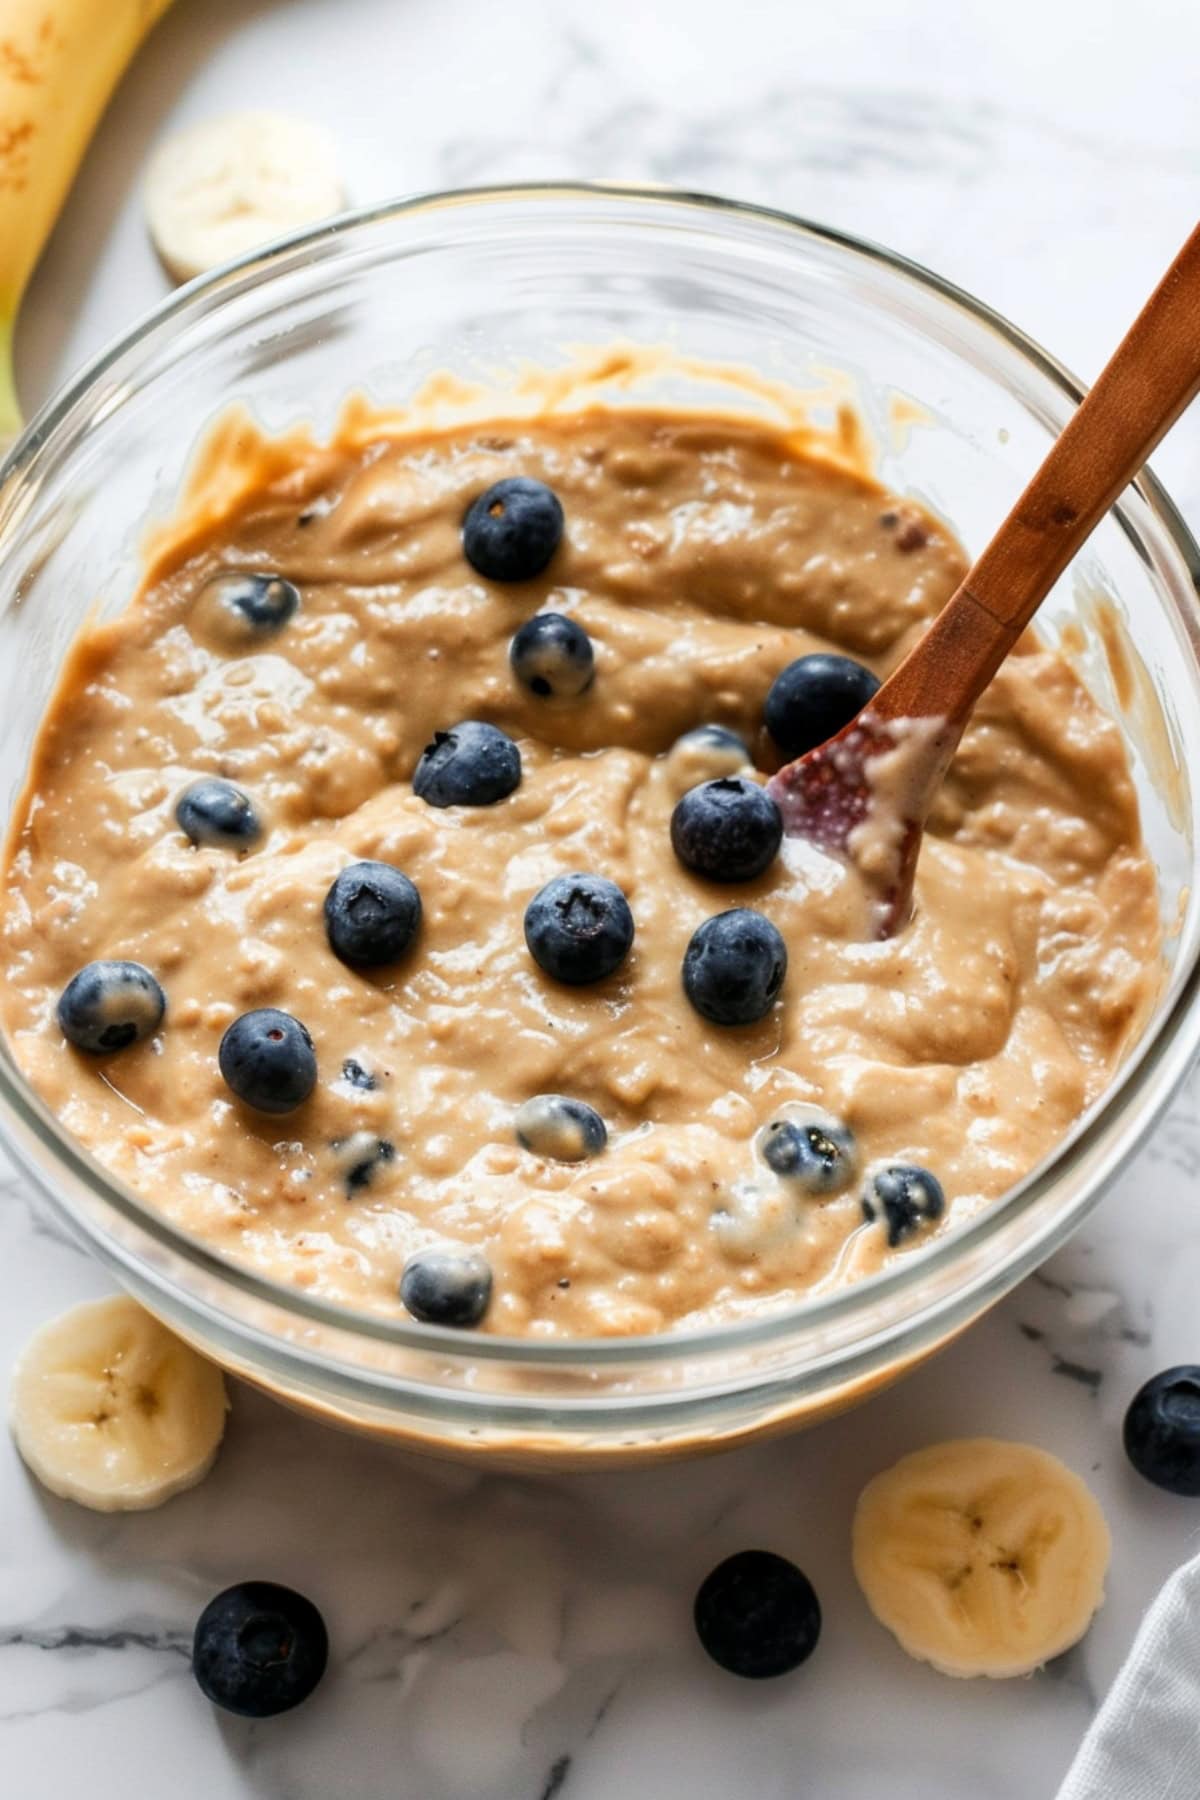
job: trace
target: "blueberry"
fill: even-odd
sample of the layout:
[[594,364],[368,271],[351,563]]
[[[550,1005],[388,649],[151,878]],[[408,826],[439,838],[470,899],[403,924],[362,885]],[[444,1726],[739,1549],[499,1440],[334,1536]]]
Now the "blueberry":
[[152,973],[138,962],[119,960],[97,960],[86,965],[72,977],[60,997],[56,1011],[57,1022],[67,1040],[77,1048],[98,1055],[115,1052],[153,1035],[162,1021],[166,1004],[164,992]]
[[941,1218],[945,1208],[945,1197],[941,1184],[931,1172],[919,1166],[897,1164],[884,1167],[874,1174],[862,1198],[862,1212],[871,1223],[881,1216],[886,1224],[888,1246],[894,1248],[916,1234],[923,1224]]
[[300,603],[300,593],[293,583],[277,575],[218,575],[207,587],[206,596],[228,616],[229,624],[246,635],[270,635],[282,629],[293,617]]
[[511,667],[518,681],[533,694],[543,698],[576,698],[592,685],[595,669],[593,643],[584,628],[571,618],[554,612],[536,614],[523,624],[512,639],[509,655]]
[[487,1260],[479,1251],[431,1248],[415,1252],[405,1264],[400,1285],[400,1298],[411,1315],[420,1322],[450,1326],[469,1327],[478,1324],[486,1313],[492,1294],[492,1274]]
[[468,562],[487,579],[504,582],[521,582],[535,578],[546,569],[561,541],[564,524],[563,506],[550,488],[536,479],[521,476],[502,479],[476,498],[468,509],[463,523],[463,548]]
[[518,1110],[514,1121],[517,1138],[522,1147],[543,1158],[569,1163],[580,1162],[602,1151],[607,1145],[607,1129],[601,1115],[584,1101],[557,1094],[541,1094],[526,1100]]
[[330,1147],[348,1194],[353,1195],[370,1185],[378,1168],[395,1160],[395,1147],[389,1140],[381,1138],[368,1131],[357,1131],[347,1137],[334,1140]]
[[207,1604],[196,1625],[193,1646],[193,1675],[208,1700],[230,1712],[252,1718],[270,1717],[296,1707],[314,1691],[324,1674],[328,1658],[328,1638],[324,1621],[310,1600],[290,1589],[270,1582],[246,1582],[226,1589]]
[[303,1024],[285,1011],[266,1007],[242,1015],[229,1026],[220,1042],[218,1058],[221,1075],[234,1095],[255,1110],[270,1114],[289,1113],[308,1099],[317,1081],[317,1064],[311,1036]]
[[1146,1480],[1171,1493],[1191,1497],[1200,1496],[1200,1366],[1180,1365],[1164,1370],[1147,1381],[1136,1394],[1126,1414],[1123,1431],[1124,1448],[1132,1465]]
[[387,863],[363,860],[342,869],[328,891],[324,905],[325,928],[332,951],[344,962],[353,965],[376,966],[395,962],[410,946],[421,923],[422,905],[418,889],[408,877]]
[[358,1057],[348,1057],[343,1061],[342,1077],[350,1085],[364,1091],[374,1091],[378,1085],[376,1075]]
[[493,725],[467,720],[448,731],[435,733],[434,740],[424,749],[413,776],[413,792],[432,806],[442,808],[459,805],[480,806],[494,804],[513,792],[521,780],[521,758],[517,745]]
[[713,1661],[731,1673],[750,1679],[775,1678],[803,1664],[812,1653],[820,1635],[822,1621],[819,1600],[808,1578],[792,1562],[765,1550],[747,1550],[733,1555],[717,1566],[702,1583],[694,1603],[694,1621],[701,1644]]
[[761,874],[776,856],[782,839],[783,825],[779,808],[763,787],[741,775],[713,779],[690,789],[676,804],[671,818],[671,841],[677,857],[688,869],[717,881],[747,881]]
[[794,1182],[807,1195],[835,1194],[847,1187],[855,1174],[857,1153],[854,1137],[845,1125],[828,1117],[800,1118],[782,1116],[768,1123],[759,1139],[760,1152],[769,1168],[783,1180]]
[[833,737],[850,722],[878,691],[880,683],[869,669],[848,657],[831,653],[813,653],[790,663],[776,678],[768,693],[764,708],[765,724],[781,755],[788,760],[804,754]]
[[190,784],[177,798],[174,817],[182,830],[194,846],[227,847],[241,851],[250,847],[262,834],[262,825],[254,804],[246,793],[227,780],[215,777],[203,777]]
[[737,733],[721,725],[707,724],[692,729],[678,738],[667,755],[668,772],[674,792],[682,794],[701,783],[724,776],[738,775],[753,768],[753,760],[745,742]]
[[599,981],[614,972],[625,960],[634,938],[634,920],[624,893],[615,883],[605,877],[584,873],[568,873],[552,879],[529,901],[524,918],[525,941],[536,963],[549,977],[573,986]]
[[692,936],[683,960],[683,984],[690,1003],[710,1022],[725,1025],[751,1024],[765,1016],[778,998],[787,969],[787,949],[781,934],[767,918],[750,908],[735,908],[706,920]]

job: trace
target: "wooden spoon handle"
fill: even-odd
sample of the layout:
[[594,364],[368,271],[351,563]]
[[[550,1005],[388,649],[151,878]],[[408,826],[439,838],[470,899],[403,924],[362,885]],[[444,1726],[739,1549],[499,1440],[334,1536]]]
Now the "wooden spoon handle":
[[965,717],[1069,561],[1200,388],[1200,230],[1197,226],[1009,515],[934,624],[872,702],[872,711],[882,717]]

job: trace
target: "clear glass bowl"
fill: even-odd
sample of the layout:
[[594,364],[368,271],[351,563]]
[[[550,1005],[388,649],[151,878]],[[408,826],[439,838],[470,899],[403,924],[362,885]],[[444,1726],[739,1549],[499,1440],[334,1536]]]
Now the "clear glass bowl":
[[[403,402],[438,368],[493,381],[498,367],[563,362],[572,346],[633,339],[810,389],[846,383],[876,443],[880,478],[931,503],[978,549],[1078,401],[1079,386],[1042,351],[978,303],[890,253],[782,215],[683,194],[598,187],[534,186],[433,196],[346,217],[189,286],[102,356],[35,420],[0,471],[0,769],[12,805],[63,654],[87,614],[120,609],[135,588],[145,525],[172,512],[197,438],[231,399],[245,402],[269,430],[305,421],[329,431],[349,389],[383,404]],[[434,1452],[482,1454],[511,1463],[592,1466],[724,1445],[849,1404],[944,1342],[1051,1252],[1082,1219],[1166,1104],[1197,1050],[1200,896],[1191,884],[1200,806],[1189,772],[1200,767],[1200,619],[1197,551],[1166,498],[1148,475],[1128,491],[1047,603],[1046,620],[1126,727],[1169,929],[1162,992],[1145,1034],[1107,1093],[1051,1158],[987,1213],[861,1284],[729,1328],[648,1338],[539,1345],[364,1318],[260,1279],[177,1231],[110,1177],[57,1125],[0,1047],[0,1129],[16,1160],[123,1284],[219,1361],[283,1397],[347,1426],[388,1434]],[[670,383],[672,402],[711,399],[699,377]]]

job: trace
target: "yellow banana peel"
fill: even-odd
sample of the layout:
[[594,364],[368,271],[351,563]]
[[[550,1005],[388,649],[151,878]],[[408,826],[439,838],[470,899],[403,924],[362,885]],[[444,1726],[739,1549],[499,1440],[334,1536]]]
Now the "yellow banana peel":
[[12,367],[13,330],[24,290],[64,201],[91,136],[120,77],[143,39],[172,0],[0,0],[0,439],[19,431],[22,422]]
[[0,319],[0,456],[4,453],[8,445],[22,427],[22,418],[19,401],[16,391],[13,368],[13,341],[15,318]]

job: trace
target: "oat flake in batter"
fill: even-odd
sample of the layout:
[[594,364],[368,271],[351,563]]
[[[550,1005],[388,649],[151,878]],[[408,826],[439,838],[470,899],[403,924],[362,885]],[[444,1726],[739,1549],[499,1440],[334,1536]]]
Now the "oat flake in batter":
[[[922,851],[913,924],[892,941],[870,942],[855,874],[794,841],[756,879],[729,886],[688,873],[671,850],[670,819],[696,748],[668,756],[680,735],[712,722],[742,733],[762,771],[777,765],[760,720],[772,678],[800,654],[834,647],[885,675],[955,588],[965,558],[942,526],[765,425],[626,410],[263,451],[257,489],[227,517],[180,534],[123,616],[87,632],[72,655],[37,746],[6,873],[4,1021],[22,1068],[66,1127],[174,1223],[270,1276],[398,1319],[405,1260],[422,1247],[468,1250],[492,1283],[482,1330],[529,1335],[623,1334],[732,1318],[872,1271],[891,1255],[883,1222],[863,1222],[862,1177],[881,1161],[921,1164],[943,1184],[951,1224],[996,1198],[1045,1155],[1107,1083],[1153,991],[1159,944],[1157,897],[1120,735],[1062,660],[1030,639],[998,674],[963,741]],[[756,908],[783,933],[789,964],[781,999],[757,1025],[710,1026],[684,998],[680,964],[695,928],[732,905]],[[573,988],[541,972],[522,934],[526,903],[553,876],[581,869],[613,880],[628,898],[636,929],[631,952],[607,980]],[[489,582],[464,559],[460,527],[469,504],[492,482],[520,474],[549,484],[563,505],[566,533],[541,577]],[[352,967],[331,951],[322,910],[334,877],[358,858],[393,864],[417,886],[422,914],[411,946],[389,966]],[[250,1110],[221,1079],[217,1046],[238,1015],[269,1006],[296,1016],[310,1032],[318,1071],[312,1097],[282,1118]],[[75,971],[101,957],[143,963],[166,991],[166,1015],[152,1039],[94,1058],[66,1044],[54,1008]],[[430,806],[410,780],[431,735],[466,719],[493,723],[518,743],[522,778],[510,795],[486,806]],[[851,1132],[859,1170],[839,1192],[804,1194],[763,1160],[759,1133],[807,1103]],[[558,699],[530,690],[509,667],[509,640],[540,609],[582,625],[595,653]],[[231,780],[250,800],[259,834],[241,847],[188,837],[174,818],[180,792],[205,776]],[[259,632],[233,621],[212,580],[224,571],[282,577],[271,617]],[[524,1137],[563,1161],[518,1142],[517,1111],[545,1093],[584,1103],[573,1123],[526,1110]]]

